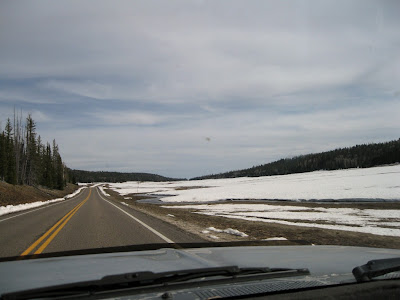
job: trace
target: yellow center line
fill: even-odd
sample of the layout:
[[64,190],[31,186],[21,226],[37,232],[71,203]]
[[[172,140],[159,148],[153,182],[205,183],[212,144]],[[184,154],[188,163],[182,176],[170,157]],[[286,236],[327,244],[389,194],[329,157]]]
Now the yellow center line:
[[[89,198],[91,194],[91,188],[89,191],[89,195],[69,212],[54,225],[44,234],[29,247],[20,255],[23,256],[27,255],[32,252],[32,250],[36,248],[46,237],[54,231],[54,232],[42,245],[34,254],[38,254],[42,252],[55,237],[59,232],[66,224],[79,209]],[[57,228],[56,232],[54,230]]]

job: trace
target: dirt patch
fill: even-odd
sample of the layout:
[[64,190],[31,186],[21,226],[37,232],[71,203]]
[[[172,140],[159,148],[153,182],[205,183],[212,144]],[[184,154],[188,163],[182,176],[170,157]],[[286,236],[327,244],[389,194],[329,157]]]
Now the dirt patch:
[[132,201],[140,200],[151,199],[155,199],[156,197],[148,195],[142,194],[131,193],[131,194],[124,195],[123,198],[125,200],[134,200]]
[[[389,210],[391,209],[396,210],[400,210],[400,201],[394,202],[319,202],[297,201],[283,200],[279,201],[275,200],[267,201],[269,200],[229,200],[221,202],[222,203],[247,204],[266,204],[284,206],[294,206],[314,208],[316,207],[321,208],[346,208],[369,209],[382,209]],[[170,205],[178,205],[181,203],[176,203]]]
[[57,198],[61,198],[75,191],[78,187],[77,185],[69,184],[67,186],[64,190],[54,190],[42,187],[37,187],[22,185],[12,185],[4,182],[0,182],[0,206],[15,205],[49,200]]
[[[294,219],[290,219],[280,218],[277,220],[293,223],[313,224],[328,225],[337,225],[337,223],[331,221],[315,220]],[[357,227],[362,227],[361,225],[353,224],[341,224],[343,223],[339,224],[342,226]],[[262,217],[258,216],[255,218],[262,220],[262,219],[269,220],[275,220],[267,217]],[[202,212],[196,211],[193,212],[196,213],[202,214]],[[224,214],[219,214],[219,216],[224,216]],[[231,215],[227,214],[226,217],[228,217]],[[241,216],[237,214],[236,214],[235,216]],[[243,216],[246,217],[248,216]]]
[[176,187],[175,190],[187,190],[196,189],[207,188],[211,188],[208,186],[188,186],[184,187]]
[[[125,199],[117,193],[109,189],[106,191],[115,199],[126,203],[136,209],[161,219],[199,236],[205,240],[214,241],[248,241],[261,240],[273,237],[284,237],[290,240],[302,240],[309,244],[322,245],[337,245],[356,246],[400,249],[400,238],[347,231],[322,229],[323,228],[306,227],[285,225],[276,223],[267,223],[255,221],[250,221],[198,214],[193,210],[170,208],[166,208],[156,204],[143,203],[139,203],[132,199]],[[208,234],[202,233],[206,229],[211,226],[220,229],[224,229],[231,228],[236,229],[249,235],[248,237],[240,237],[222,233],[212,232]],[[368,203],[365,206],[361,204],[362,208],[387,209],[396,209],[396,203],[383,203],[384,205]],[[320,207],[320,203],[298,203],[299,206]],[[348,204],[341,206],[324,204],[325,207],[355,207]],[[287,205],[292,205],[297,203],[287,203]],[[272,201],[271,205],[278,204]],[[260,202],[267,204],[264,200]],[[279,206],[283,203],[279,201]]]

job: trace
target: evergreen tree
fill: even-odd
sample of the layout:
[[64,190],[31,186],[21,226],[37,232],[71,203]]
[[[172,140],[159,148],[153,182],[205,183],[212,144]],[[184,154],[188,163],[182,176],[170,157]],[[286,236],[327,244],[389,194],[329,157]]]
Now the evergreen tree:
[[33,185],[37,183],[37,176],[36,171],[37,167],[37,163],[36,131],[36,125],[30,114],[29,114],[26,120],[26,160],[25,179],[25,183],[29,185]]
[[54,183],[54,187],[58,189],[62,189],[64,186],[64,173],[62,160],[60,155],[58,145],[57,145],[55,140],[53,140],[53,168],[54,172],[53,177]]
[[22,127],[22,115],[16,114],[14,110],[14,126],[11,125],[10,119],[8,119],[5,128],[0,134],[0,179],[13,184],[22,184],[35,185],[39,184],[51,188],[63,189],[66,185],[68,178],[65,165],[63,164],[58,145],[53,140],[53,149],[49,143],[43,145],[40,135],[36,138],[36,124],[30,114],[26,119],[26,123]]
[[6,140],[4,131],[2,131],[0,135],[0,180],[3,181],[5,180],[6,168],[6,148],[5,150],[6,144]]
[[49,143],[47,143],[46,148],[43,154],[43,168],[42,181],[42,185],[51,188],[54,186],[53,179],[53,173],[54,173],[52,161],[52,155],[51,148]]
[[5,181],[11,184],[16,184],[17,182],[15,166],[15,160],[14,145],[12,128],[10,120],[8,118],[5,130],[6,135],[5,144],[6,160],[6,164]]

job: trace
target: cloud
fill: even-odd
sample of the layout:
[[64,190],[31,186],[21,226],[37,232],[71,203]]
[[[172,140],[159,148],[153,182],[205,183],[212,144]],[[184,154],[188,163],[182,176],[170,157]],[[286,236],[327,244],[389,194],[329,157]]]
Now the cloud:
[[[398,125],[395,117],[400,108],[399,103],[393,102],[384,107],[375,102],[361,107],[339,108],[328,111],[303,112],[285,115],[277,115],[273,112],[264,111],[243,113],[239,112],[226,115],[216,115],[207,119],[194,119],[190,122],[178,122],[171,126],[138,126],[132,123],[120,125],[116,128],[107,125],[77,130],[73,129],[57,131],[57,138],[63,157],[70,167],[76,168],[103,169],[112,170],[153,172],[176,177],[192,177],[200,175],[249,167],[285,157],[333,149],[339,147],[345,147],[363,143],[387,141],[398,134]],[[48,139],[54,138],[52,129],[43,129],[44,137]],[[209,142],[204,137],[212,138]]]
[[80,96],[96,99],[109,99],[111,96],[112,87],[107,85],[103,84],[90,80],[79,81],[75,80],[76,81],[58,80],[49,80],[40,83],[40,87],[43,88],[53,90],[60,91],[73,94]]
[[[78,80],[51,80],[46,83],[49,87],[102,99],[112,93],[110,85],[97,82],[96,79],[119,81],[118,90],[112,94],[121,99],[133,99],[140,98],[162,101],[200,101],[205,98],[211,98],[215,101],[234,95],[250,98],[264,98],[279,93],[288,93],[343,85],[353,81],[381,63],[381,52],[385,52],[385,59],[398,55],[395,49],[383,49],[383,45],[399,41],[399,37],[384,25],[382,20],[390,22],[382,15],[388,11],[383,4],[377,7],[381,10],[361,8],[365,15],[356,12],[360,5],[346,5],[336,8],[328,3],[325,7],[314,8],[308,3],[293,8],[278,4],[243,4],[236,2],[230,3],[229,9],[224,5],[190,3],[186,5],[179,2],[155,7],[142,3],[135,5],[123,2],[115,8],[101,2],[95,8],[84,3],[66,8],[64,4],[48,3],[49,7],[33,6],[30,15],[22,19],[17,9],[5,17],[7,21],[14,16],[19,22],[10,22],[13,29],[25,39],[18,39],[15,32],[5,35],[4,48],[3,73],[27,76],[31,75],[75,77],[80,76]],[[374,20],[380,16],[379,26],[372,27],[366,16]],[[334,18],[341,16],[340,25]],[[183,13],[174,12],[179,7]],[[351,12],[342,13],[346,7]],[[28,31],[25,26],[30,27],[33,32]],[[276,12],[270,14],[267,9]]]
[[37,112],[38,127],[49,140],[57,139],[68,163],[77,168],[104,168],[124,170],[153,170],[167,175],[192,176],[249,166],[288,156],[358,143],[398,138],[399,126],[395,112],[399,111],[400,37],[398,12],[400,8],[398,1],[301,1],[293,3],[273,1],[176,1],[165,3],[150,1],[89,2],[83,1],[39,1],[22,3],[11,1],[0,4],[0,27],[8,29],[0,31],[0,109],[11,113],[14,105],[26,112]]
[[109,125],[116,125],[120,126],[129,125],[158,125],[163,123],[166,119],[165,117],[154,114],[149,113],[137,112],[104,112],[102,113],[88,113],[90,116],[95,118],[100,123],[106,126]]

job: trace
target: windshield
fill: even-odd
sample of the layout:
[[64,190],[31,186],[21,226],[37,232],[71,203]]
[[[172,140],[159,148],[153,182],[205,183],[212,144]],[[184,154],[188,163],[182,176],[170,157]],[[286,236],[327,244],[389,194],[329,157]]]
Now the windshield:
[[340,245],[400,249],[400,86],[400,36],[399,1],[137,1],[1,1],[0,9],[0,258],[18,257],[29,258],[73,251],[115,252],[126,249],[187,248],[191,245],[263,245],[267,246],[314,245]]

